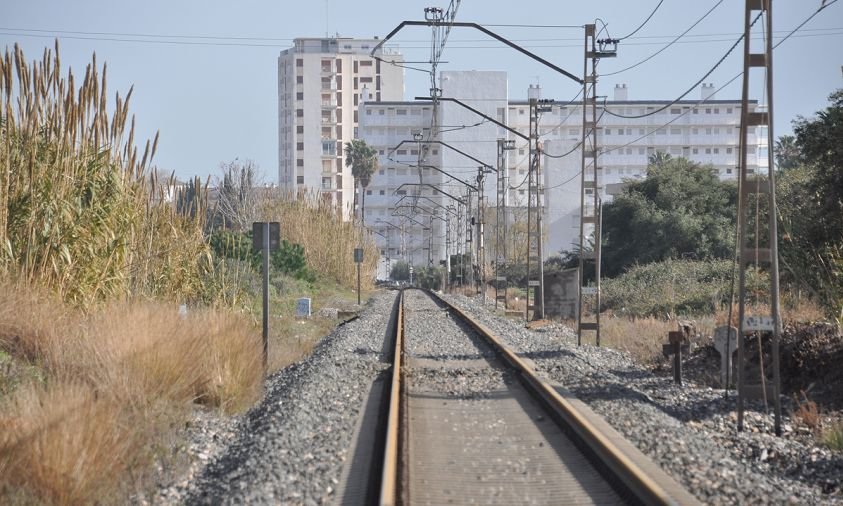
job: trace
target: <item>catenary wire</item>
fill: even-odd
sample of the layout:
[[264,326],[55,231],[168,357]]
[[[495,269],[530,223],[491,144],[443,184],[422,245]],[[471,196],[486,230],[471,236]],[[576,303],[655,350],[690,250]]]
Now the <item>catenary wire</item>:
[[620,41],[627,39],[633,36],[645,26],[656,13],[661,6],[665,0],[660,0],[656,6],[646,19],[634,30],[629,34],[618,39]]
[[669,43],[654,53],[642,60],[630,66],[620,70],[604,74],[602,76],[610,76],[619,74],[637,67],[650,60],[670,47],[700,23],[718,7],[722,4],[723,0],[718,0],[708,11],[688,28]]

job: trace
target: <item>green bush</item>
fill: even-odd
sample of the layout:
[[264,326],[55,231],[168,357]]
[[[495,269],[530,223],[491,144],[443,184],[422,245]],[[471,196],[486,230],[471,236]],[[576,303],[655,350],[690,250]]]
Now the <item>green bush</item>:
[[[210,238],[210,243],[212,250],[217,258],[235,260],[249,263],[258,274],[261,270],[261,253],[253,251],[251,232],[246,233],[221,230],[213,233]],[[301,245],[282,240],[279,248],[270,254],[270,268],[276,272],[287,274],[297,279],[313,283],[317,279],[314,272],[308,268],[304,250]]]
[[[711,314],[724,304],[729,304],[733,263],[727,260],[710,260],[706,261],[684,260],[666,260],[666,261],[636,266],[618,277],[604,280],[602,286],[601,309],[637,317],[679,315],[697,316]],[[747,281],[748,294],[761,289],[769,283],[767,275],[758,276],[749,271]]]
[[405,262],[399,261],[394,263],[391,269],[390,275],[390,279],[397,281],[405,281],[409,280],[409,265]]

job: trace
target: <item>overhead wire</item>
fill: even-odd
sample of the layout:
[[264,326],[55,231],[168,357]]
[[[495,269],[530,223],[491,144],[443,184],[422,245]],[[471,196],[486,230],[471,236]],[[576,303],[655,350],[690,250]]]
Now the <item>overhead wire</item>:
[[[698,80],[676,99],[652,111],[643,114],[635,115],[625,115],[613,112],[604,108],[605,112],[614,117],[629,119],[638,119],[654,115],[676,104],[695,89],[717,69],[743,40],[744,36],[742,34],[718,61]],[[754,25],[761,16],[759,13],[752,22],[750,26]]]
[[661,6],[665,0],[660,0],[656,6],[646,19],[634,30],[629,34],[618,39],[620,42],[633,36],[645,26],[652,18],[656,13]]
[[700,23],[718,7],[722,4],[723,0],[718,0],[704,15],[697,20],[688,28],[666,45],[654,53],[642,60],[630,66],[620,70],[604,74],[602,76],[610,76],[619,74],[637,67],[650,60],[670,47]]

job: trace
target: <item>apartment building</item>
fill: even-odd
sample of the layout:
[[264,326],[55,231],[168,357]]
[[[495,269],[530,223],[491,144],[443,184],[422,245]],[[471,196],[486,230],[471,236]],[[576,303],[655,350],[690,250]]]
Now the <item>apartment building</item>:
[[[353,199],[354,183],[350,169],[344,165],[343,145],[357,136],[359,103],[364,100],[375,102],[402,100],[404,91],[403,68],[383,62],[371,56],[370,52],[379,43],[378,39],[359,39],[333,37],[329,38],[295,38],[293,47],[282,51],[278,58],[278,119],[279,153],[278,181],[280,187],[294,192],[309,191],[319,192],[323,198],[337,206],[345,220],[350,216]],[[402,56],[395,47],[383,47],[376,55],[386,61],[403,62]]]
[[[394,102],[364,102],[360,108],[360,137],[378,150],[380,167],[366,192],[366,225],[372,231],[385,259],[400,259],[417,266],[424,266],[463,252],[473,239],[468,225],[472,216],[477,216],[477,194],[469,191],[478,188],[478,174],[485,178],[486,194],[494,196],[495,174],[488,171],[496,166],[496,140],[502,133],[498,127],[457,104],[440,101],[435,112],[432,103],[398,101]],[[449,71],[440,73],[443,96],[459,97],[462,102],[487,115],[506,122],[507,80],[505,72]]]
[[[401,259],[417,265],[427,265],[428,258],[435,263],[468,247],[464,239],[471,238],[470,219],[477,216],[476,192],[469,192],[469,185],[476,186],[480,163],[496,167],[498,138],[514,139],[515,148],[506,152],[504,173],[508,179],[507,205],[516,209],[526,204],[529,143],[453,102],[440,101],[435,116],[430,103],[397,101],[380,103],[362,102],[359,136],[379,150],[381,165],[366,194],[366,221],[385,259]],[[660,152],[712,166],[723,180],[737,177],[740,100],[718,100],[710,83],[702,85],[700,99],[675,102],[656,100],[629,100],[629,89],[621,83],[615,87],[613,99],[599,105],[598,158],[598,191],[603,202],[609,202],[624,180],[644,178],[650,155]],[[557,100],[549,112],[541,114],[538,131],[545,155],[542,159],[546,237],[545,257],[570,249],[579,241],[580,189],[582,103]],[[453,97],[520,132],[529,135],[529,100],[509,100],[505,72],[442,72],[441,83],[443,97]],[[762,126],[750,140],[749,170],[766,172],[766,133]],[[496,173],[486,173],[484,178],[487,209],[496,205]],[[542,98],[539,86],[529,88],[528,97]],[[487,241],[495,233],[490,227],[485,233]],[[421,210],[419,215],[406,216],[412,209]],[[643,116],[638,118],[621,118],[617,116]],[[760,106],[752,101],[753,111]]]

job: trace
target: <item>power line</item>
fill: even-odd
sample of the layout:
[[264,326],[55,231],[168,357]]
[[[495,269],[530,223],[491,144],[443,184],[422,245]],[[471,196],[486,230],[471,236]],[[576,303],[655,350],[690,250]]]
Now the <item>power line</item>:
[[645,26],[655,14],[663,3],[665,0],[660,0],[656,6],[647,18],[634,30],[629,34],[625,36],[618,39],[620,41],[624,40],[632,36]]
[[[659,108],[647,113],[636,115],[625,115],[612,112],[604,107],[604,111],[614,117],[629,119],[638,119],[650,116],[658,113],[674,105],[690,93],[701,83],[711,75],[725,60],[740,43],[743,39],[742,35],[733,44],[721,58],[717,61],[713,67],[709,70],[698,80],[682,94],[677,98],[669,103]],[[752,22],[750,26],[753,26],[761,16],[760,12]]]
[[700,23],[720,5],[722,4],[723,0],[718,0],[707,12],[682,33],[662,48],[644,59],[628,67],[611,73],[603,74],[604,77],[618,74],[635,68],[650,60],[670,47]]
[[[230,38],[213,36],[148,35],[152,40],[141,38],[122,38],[135,36],[131,34],[120,34],[120,37],[63,35],[69,33],[80,33],[76,32],[41,30],[37,33],[22,33],[31,30],[0,27],[0,35],[12,37],[23,37],[52,39],[83,40],[130,43],[193,46],[265,48],[285,49],[291,46],[293,39],[277,39],[278,43],[238,43],[237,40],[264,40],[257,37]],[[843,35],[843,27],[813,29],[810,31],[826,33],[806,33],[789,36],[795,38],[834,37]],[[454,45],[453,42],[485,42],[485,40],[458,40],[450,42],[449,47],[454,50],[500,49],[498,45]],[[581,44],[530,44],[521,46],[530,49],[580,48]],[[733,39],[682,40],[674,42],[674,44],[703,44],[725,42]],[[374,56],[385,63],[417,71],[429,73],[428,70],[414,67],[392,60],[387,60]],[[661,45],[663,42],[626,42],[625,46],[638,46]],[[165,40],[164,37],[200,39],[212,39],[215,41],[191,40]],[[401,49],[426,49],[422,46],[407,46],[398,41]],[[701,34],[692,37],[708,37],[732,35],[724,33],[722,34]],[[662,38],[667,36],[632,37],[637,40],[641,39]],[[576,40],[574,39],[547,39],[548,42],[557,41]],[[290,41],[286,44],[279,43],[283,41]],[[226,42],[228,39],[235,42]]]

